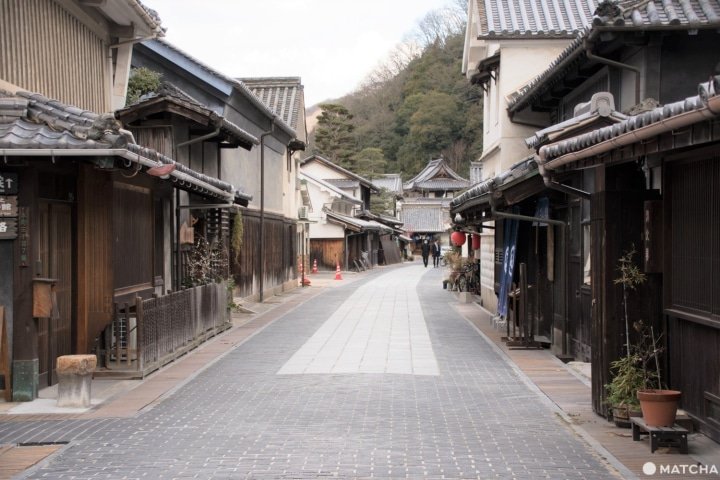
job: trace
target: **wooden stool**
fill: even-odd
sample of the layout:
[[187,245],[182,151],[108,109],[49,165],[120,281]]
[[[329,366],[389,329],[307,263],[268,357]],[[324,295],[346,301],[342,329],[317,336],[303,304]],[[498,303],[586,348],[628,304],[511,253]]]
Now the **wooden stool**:
[[631,417],[633,441],[639,441],[642,435],[649,435],[651,452],[652,454],[659,447],[674,447],[679,449],[680,453],[687,454],[688,450],[687,438],[688,430],[676,424],[671,427],[648,426],[642,417]]

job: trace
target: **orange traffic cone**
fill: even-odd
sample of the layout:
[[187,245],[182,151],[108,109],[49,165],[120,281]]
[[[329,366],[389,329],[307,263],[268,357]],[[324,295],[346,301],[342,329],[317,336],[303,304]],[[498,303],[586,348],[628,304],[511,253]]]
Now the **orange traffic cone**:
[[317,259],[314,259],[313,263],[313,267],[312,268],[311,273],[316,274],[314,273],[318,273],[317,263]]
[[342,280],[342,277],[339,263],[337,263],[335,278],[335,280]]

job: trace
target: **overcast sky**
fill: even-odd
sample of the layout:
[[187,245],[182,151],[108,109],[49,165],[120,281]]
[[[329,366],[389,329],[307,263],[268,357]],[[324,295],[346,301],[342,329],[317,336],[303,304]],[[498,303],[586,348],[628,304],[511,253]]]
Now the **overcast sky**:
[[447,0],[205,0],[142,0],[145,5],[157,11],[167,32],[166,39],[202,62],[231,77],[300,76],[305,87],[305,99],[308,107],[324,100],[339,97],[353,90],[363,79],[417,24],[428,12],[447,5]]

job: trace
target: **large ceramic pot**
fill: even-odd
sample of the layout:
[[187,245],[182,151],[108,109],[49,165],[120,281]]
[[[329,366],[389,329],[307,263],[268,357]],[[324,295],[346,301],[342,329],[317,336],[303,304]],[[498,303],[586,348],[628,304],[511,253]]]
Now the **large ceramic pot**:
[[645,423],[649,426],[664,426],[669,427],[675,424],[676,412],[681,395],[681,391],[669,390],[638,390],[637,395],[643,415]]

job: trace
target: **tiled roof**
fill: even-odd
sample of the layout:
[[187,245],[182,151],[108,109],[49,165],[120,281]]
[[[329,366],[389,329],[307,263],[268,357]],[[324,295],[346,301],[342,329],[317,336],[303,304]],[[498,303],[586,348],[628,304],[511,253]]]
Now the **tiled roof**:
[[500,189],[504,186],[516,180],[538,172],[537,157],[533,155],[515,164],[505,171],[500,173],[496,177],[486,180],[475,185],[451,201],[450,206],[450,211],[462,210],[472,204],[483,203],[483,200],[488,202],[487,197],[491,190]]
[[393,229],[387,226],[373,220],[365,220],[355,217],[351,217],[343,215],[328,209],[324,209],[325,212],[329,221],[334,221],[341,224],[347,228],[357,231],[375,231],[392,233]]
[[331,183],[325,180],[320,179],[313,176],[304,171],[300,170],[298,174],[301,180],[308,180],[311,182],[323,187],[332,192],[339,197],[344,199],[350,202],[358,204],[362,204],[362,201],[353,197]]
[[668,129],[674,128],[670,120],[695,111],[708,111],[707,118],[720,116],[720,110],[713,112],[708,110],[708,99],[716,100],[720,91],[720,75],[715,77],[709,82],[701,83],[698,88],[699,95],[665,105],[637,115],[631,116],[617,124],[599,129],[543,147],[540,152],[543,163],[549,169],[557,168],[559,162],[553,161],[564,155],[581,151],[610,140],[614,140],[627,134],[632,135],[631,143],[641,140],[640,136],[643,129],[649,136],[660,134],[650,128],[656,125],[664,126]]
[[[156,51],[158,46],[173,52],[186,60],[191,65],[207,74],[231,85],[253,104],[271,118],[276,114],[255,95],[251,92],[249,88],[242,82],[226,75],[218,71],[204,63],[167,41],[162,39],[154,39],[143,43],[147,47]],[[296,135],[295,130],[281,118],[278,118],[277,123],[281,129],[292,135]]]
[[325,165],[343,175],[349,179],[353,179],[357,181],[362,185],[369,188],[374,192],[378,191],[376,187],[368,180],[342,167],[319,155],[312,155],[300,161],[301,166],[306,164],[312,161],[316,161],[324,165]]
[[640,31],[648,29],[670,29],[691,30],[699,28],[720,28],[720,0],[670,0],[656,1],[641,0],[620,2],[618,6],[614,6],[612,2],[602,2],[593,16],[591,27],[585,30],[563,50],[548,68],[512,95],[508,101],[507,110],[512,113],[522,109],[552,84],[552,80],[562,75],[565,70],[585,56],[585,42],[602,30],[629,31]]
[[411,205],[405,204],[400,213],[400,219],[403,223],[403,228],[409,232],[441,232],[445,231],[443,219],[447,216],[447,211],[443,209],[441,205]]
[[143,110],[151,109],[162,102],[168,102],[180,107],[182,110],[173,109],[174,113],[181,114],[183,108],[207,118],[209,125],[220,129],[225,133],[235,138],[247,149],[259,144],[259,139],[196,100],[170,83],[164,82],[157,91],[145,95],[136,103],[116,111],[115,117],[125,122],[142,114]]
[[263,77],[261,78],[241,78],[237,79],[244,83],[249,89],[257,97],[287,124],[297,131],[299,117],[304,114],[302,107],[303,86],[299,77]]
[[323,179],[327,182],[339,188],[346,188],[344,189],[352,188],[356,188],[360,186],[360,181],[355,179]]
[[609,2],[601,2],[593,18],[593,26],[621,27],[625,26],[638,27],[650,27],[680,25],[705,25],[717,23],[720,19],[720,3],[716,0],[635,0],[619,2],[616,6]]
[[379,177],[373,178],[372,182],[377,188],[381,189],[385,189],[393,193],[398,194],[402,194],[402,186],[403,188],[402,180],[400,174],[386,174]]
[[38,94],[21,91],[13,94],[0,89],[0,148],[75,148],[88,149],[111,148],[125,148],[132,140],[130,133],[120,131],[121,125],[111,114],[99,115],[93,112],[66,105]]
[[64,104],[35,93],[21,91],[13,94],[0,89],[0,149],[15,150],[31,150],[52,149],[58,151],[66,150],[111,151],[118,155],[124,154],[140,165],[169,164],[175,165],[175,170],[172,174],[173,180],[179,178],[196,186],[202,191],[202,185],[207,185],[247,202],[251,197],[234,189],[233,185],[193,170],[156,151],[136,144],[130,132],[122,130],[120,122],[110,114],[101,115]]
[[417,189],[432,191],[455,191],[462,190],[470,186],[470,182],[466,180],[461,180],[440,178],[436,178],[425,181],[416,182],[414,186]]
[[[404,190],[409,190],[422,189],[421,184],[431,185],[427,182],[438,180],[448,181],[448,190],[461,190],[470,186],[470,182],[459,175],[447,164],[443,158],[439,158],[430,161],[422,171],[403,185]],[[452,184],[449,181],[454,181]]]
[[626,119],[627,116],[615,110],[614,97],[609,93],[605,92],[601,92],[593,95],[590,101],[577,106],[576,111],[584,111],[565,121],[538,131],[531,137],[525,139],[525,143],[529,148],[536,149],[542,145],[561,136],[570,136],[572,132],[583,128],[587,130],[590,126],[599,122],[603,122],[607,124],[620,122]]
[[539,36],[555,38],[567,38],[577,35],[585,26],[589,24],[597,4],[595,0],[562,0],[474,0],[473,4],[477,11],[479,21],[478,30],[478,38],[497,37],[534,37]]

